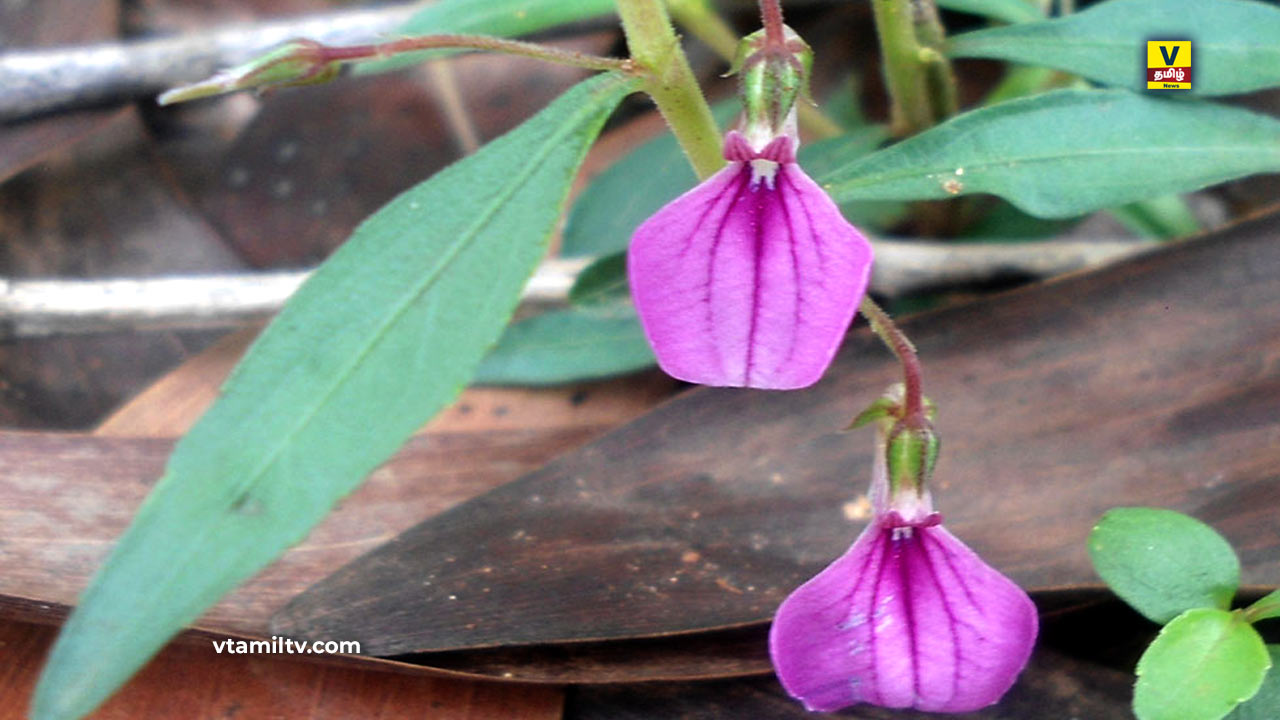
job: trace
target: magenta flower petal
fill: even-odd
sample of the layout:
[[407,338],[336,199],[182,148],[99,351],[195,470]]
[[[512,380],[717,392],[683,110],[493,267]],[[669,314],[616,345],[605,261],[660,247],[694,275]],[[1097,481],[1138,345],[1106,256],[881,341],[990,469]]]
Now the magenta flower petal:
[[870,244],[842,215],[827,195],[796,165],[790,139],[780,136],[756,153],[739,134],[731,132],[726,139],[727,167],[661,209],[634,232],[627,260],[632,291],[642,323],[663,370],[681,380],[710,385],[789,389],[813,385],[829,365],[867,287],[872,259]]
[[1038,628],[1036,608],[1025,593],[937,523],[938,515],[910,525],[892,512],[869,524],[847,553],[790,595],[779,609],[770,631],[770,648],[775,670],[785,688],[812,710],[831,711],[857,703],[940,712],[969,712],[997,702],[1013,683],[1029,659]]

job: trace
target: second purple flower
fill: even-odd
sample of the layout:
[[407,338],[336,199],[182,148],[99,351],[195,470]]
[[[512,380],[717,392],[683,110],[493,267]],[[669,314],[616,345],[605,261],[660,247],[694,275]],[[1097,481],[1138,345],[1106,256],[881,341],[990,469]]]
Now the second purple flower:
[[675,378],[708,385],[785,389],[801,388],[816,383],[830,363],[865,292],[872,264],[871,244],[842,215],[830,198],[795,162],[795,144],[791,136],[780,135],[756,150],[741,133],[732,130],[725,138],[724,153],[729,165],[649,218],[633,234],[628,257],[630,284],[640,318],[662,368]]

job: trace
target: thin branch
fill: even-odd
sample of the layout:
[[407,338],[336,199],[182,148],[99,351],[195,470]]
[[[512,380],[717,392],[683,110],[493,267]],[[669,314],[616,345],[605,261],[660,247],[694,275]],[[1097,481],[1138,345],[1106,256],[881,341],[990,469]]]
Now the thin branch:
[[[309,273],[304,271],[223,275],[97,280],[0,280],[0,340],[60,334],[169,328],[232,327],[267,317],[276,312]],[[876,262],[871,290],[885,297],[1015,279],[1045,277],[1099,265],[1163,245],[1157,242],[1138,240],[1092,241],[1054,241],[993,245],[959,245],[951,243],[875,239]],[[541,265],[525,289],[522,301],[533,304],[563,303],[577,274],[590,262],[589,258],[548,260]]]
[[324,45],[317,48],[318,62],[324,64],[335,62],[349,63],[363,60],[384,59],[400,54],[435,49],[458,49],[483,50],[521,56],[594,70],[634,72],[634,66],[628,59],[604,57],[534,43],[482,35],[456,34],[436,34],[401,38],[394,40],[357,45]]
[[[274,20],[232,24],[179,36],[81,46],[12,50],[0,54],[0,122],[10,122],[48,113],[110,104],[155,95],[163,90],[209,77],[220,69],[236,66],[286,41],[305,38],[333,45],[365,43],[393,34],[424,4],[417,1],[367,8],[335,11]],[[589,27],[615,26],[613,21],[573,23],[546,34],[559,36]]]

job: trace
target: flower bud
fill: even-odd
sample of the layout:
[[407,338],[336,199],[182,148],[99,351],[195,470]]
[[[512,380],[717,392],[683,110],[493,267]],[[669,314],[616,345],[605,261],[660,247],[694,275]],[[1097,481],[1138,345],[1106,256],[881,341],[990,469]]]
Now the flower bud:
[[897,421],[888,434],[885,451],[891,494],[913,490],[918,493],[924,490],[935,466],[940,446],[940,439],[928,420],[920,419],[915,427],[908,426],[907,421]]
[[734,63],[727,75],[740,74],[740,90],[745,113],[744,133],[752,146],[757,148],[776,137],[784,135],[795,136],[794,106],[798,97],[809,98],[808,83],[814,56],[809,46],[790,28],[785,28],[785,43],[778,47],[768,45],[765,29],[742,38]]
[[218,73],[206,80],[172,89],[159,96],[159,104],[166,105],[248,89],[313,84],[329,81],[337,76],[341,69],[340,63],[326,56],[326,47],[315,41],[300,39],[292,41],[238,66]]

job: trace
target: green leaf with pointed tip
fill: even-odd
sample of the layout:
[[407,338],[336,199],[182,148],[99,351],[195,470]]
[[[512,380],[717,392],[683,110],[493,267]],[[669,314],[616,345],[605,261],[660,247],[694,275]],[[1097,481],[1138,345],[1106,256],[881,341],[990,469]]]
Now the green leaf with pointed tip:
[[1201,231],[1202,227],[1185,200],[1177,195],[1170,195],[1137,202],[1111,209],[1109,212],[1130,231],[1145,237],[1164,239],[1171,239],[1189,236]]
[[587,307],[626,301],[630,299],[625,252],[618,252],[598,259],[590,264],[579,274],[569,292],[569,300],[573,305]]
[[299,290],[247,354],[223,388],[221,397],[177,446],[162,477],[90,585],[57,640],[34,697],[34,719],[80,718],[102,702],[182,627],[297,541],[413,432],[457,394],[503,329],[559,218],[568,188],[589,145],[612,110],[635,86],[633,80],[607,75],[584,81],[516,129],[391,201],[357,228],[353,236]]
[[1192,608],[1228,608],[1239,585],[1240,567],[1235,553],[1225,539],[1209,526],[1193,518],[1171,510],[1135,507],[1113,509],[1105,513],[1088,537],[1088,550],[1096,571],[1118,596],[1154,622],[1163,623]]
[[940,199],[973,192],[1000,195],[1028,213],[1042,217],[1069,217],[1138,200],[1197,189],[1238,177],[1280,169],[1280,121],[1261,114],[1205,102],[1184,102],[1114,90],[1061,90],[974,110],[817,178],[838,202],[877,199]]
[[1186,611],[1169,623],[1146,650],[1138,663],[1133,708],[1139,720],[1220,720],[1239,704],[1257,693],[1271,664],[1271,658],[1262,639],[1254,629],[1237,614],[1222,610],[1201,608]]
[[1237,706],[1228,716],[1228,720],[1275,720],[1280,713],[1280,663],[1280,645],[1271,644],[1266,647],[1271,660],[1271,669],[1267,674],[1260,689],[1253,697]]
[[474,379],[476,383],[494,385],[548,385],[615,376],[654,366],[656,360],[633,308],[628,301],[588,308],[572,308],[552,311],[516,322],[507,331],[497,346],[481,364]]
[[[567,218],[562,239],[561,254],[567,257],[594,255],[602,256],[625,250],[633,231],[647,218],[667,203],[695,185],[698,179],[671,132],[665,130],[661,135],[639,146],[595,177],[576,200]],[[711,109],[718,125],[723,128],[738,112],[741,105],[736,100],[716,103]]]
[[1280,617],[1280,590],[1276,590],[1260,599],[1249,607],[1246,612],[1251,622],[1258,622],[1258,621]]
[[970,32],[951,37],[947,52],[953,57],[991,58],[1062,69],[1104,84],[1139,90],[1146,89],[1146,41],[1150,39],[1191,40],[1192,89],[1179,93],[1210,96],[1241,93],[1280,85],[1280,6],[1249,0],[1109,0],[1067,17]]
[[938,0],[938,6],[949,10],[982,16],[1012,24],[1031,22],[1043,19],[1043,15],[1037,7],[1027,0]]
[[[435,34],[481,34],[502,37],[519,37],[570,23],[612,14],[615,9],[614,0],[438,0],[424,6],[400,28],[398,34],[403,36]],[[359,74],[385,72],[458,51],[445,50],[410,53],[383,61],[359,63],[353,70]]]

